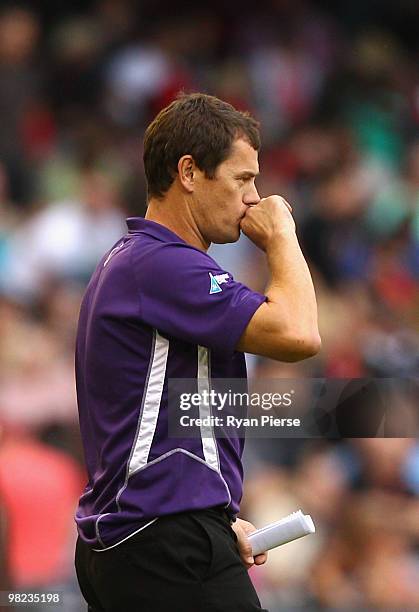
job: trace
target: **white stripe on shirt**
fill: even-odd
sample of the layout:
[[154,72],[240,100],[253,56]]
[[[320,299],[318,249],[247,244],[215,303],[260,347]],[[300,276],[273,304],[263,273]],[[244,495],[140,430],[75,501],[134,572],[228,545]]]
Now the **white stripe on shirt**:
[[[201,433],[202,444],[205,461],[213,468],[220,472],[220,468],[217,445],[212,427],[201,425],[200,429]],[[198,387],[198,392],[201,396],[205,390],[208,398],[210,391],[209,368],[209,349],[198,345],[198,377],[197,381]],[[211,416],[211,410],[210,401],[207,406],[201,402],[199,408],[199,414],[200,420]]]
[[154,351],[147,384],[144,390],[144,401],[143,408],[140,418],[141,420],[128,468],[128,478],[134,472],[147,464],[149,454],[157,424],[161,401],[166,371],[169,347],[169,341],[160,335],[156,329]]

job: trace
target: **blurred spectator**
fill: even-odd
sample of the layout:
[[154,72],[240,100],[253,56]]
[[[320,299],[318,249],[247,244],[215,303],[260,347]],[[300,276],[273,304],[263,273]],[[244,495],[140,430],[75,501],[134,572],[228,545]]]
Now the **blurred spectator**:
[[81,187],[80,200],[66,201],[52,204],[29,218],[10,239],[8,258],[1,280],[4,290],[9,294],[23,300],[36,298],[48,284],[49,280],[60,279],[87,281],[102,255],[124,232],[124,218],[117,205],[117,194],[110,177],[93,170],[88,170],[81,178]]
[[100,22],[92,18],[77,16],[60,22],[54,30],[49,42],[55,61],[54,69],[50,77],[49,88],[54,108],[60,109],[61,120],[66,120],[68,114],[82,112],[82,108],[91,107],[98,104],[101,91],[100,84],[100,59],[104,49],[104,33],[100,27]]
[[15,429],[10,431],[4,428],[0,445],[0,496],[7,514],[7,545],[11,582],[15,589],[34,588],[41,588],[64,583],[72,577],[72,558],[70,554],[70,542],[75,540],[72,519],[78,497],[83,487],[82,471],[69,457],[38,442],[34,436],[22,430]]
[[0,13],[0,115],[3,119],[0,124],[0,159],[6,166],[10,181],[12,198],[18,203],[25,203],[30,194],[31,172],[27,163],[23,137],[24,123],[33,103],[39,99],[41,84],[41,75],[36,57],[40,28],[39,20],[36,14],[28,9],[13,6],[9,8],[3,8]]

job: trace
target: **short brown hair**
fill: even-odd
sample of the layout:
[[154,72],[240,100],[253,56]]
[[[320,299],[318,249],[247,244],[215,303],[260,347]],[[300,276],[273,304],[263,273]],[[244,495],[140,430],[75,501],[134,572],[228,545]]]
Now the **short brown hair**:
[[239,137],[245,138],[255,150],[260,151],[259,123],[246,112],[238,111],[231,105],[215,97],[201,93],[185,94],[181,93],[170,105],[162,109],[146,130],[144,140],[144,153],[143,158],[147,182],[148,198],[154,197],[161,198],[170,187],[176,175],[178,162],[183,155],[191,155],[199,169],[203,171],[208,178],[214,177],[217,166],[229,156],[233,141]]

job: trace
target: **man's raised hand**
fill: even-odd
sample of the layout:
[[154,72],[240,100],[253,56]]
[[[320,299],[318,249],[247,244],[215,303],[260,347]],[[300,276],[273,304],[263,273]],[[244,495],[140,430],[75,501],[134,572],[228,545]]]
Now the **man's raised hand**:
[[260,248],[266,252],[270,243],[282,234],[295,233],[295,223],[291,213],[292,209],[286,200],[280,196],[276,195],[272,195],[261,199],[258,204],[249,207],[241,222],[241,229],[246,236]]

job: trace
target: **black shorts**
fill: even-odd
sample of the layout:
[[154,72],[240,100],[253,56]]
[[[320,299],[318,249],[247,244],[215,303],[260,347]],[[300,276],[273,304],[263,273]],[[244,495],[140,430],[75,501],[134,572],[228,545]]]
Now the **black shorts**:
[[226,513],[217,508],[162,517],[146,528],[114,548],[101,552],[95,552],[79,538],[76,547],[76,570],[81,591],[92,612],[254,612],[262,610],[258,597],[237,549],[237,540]]

